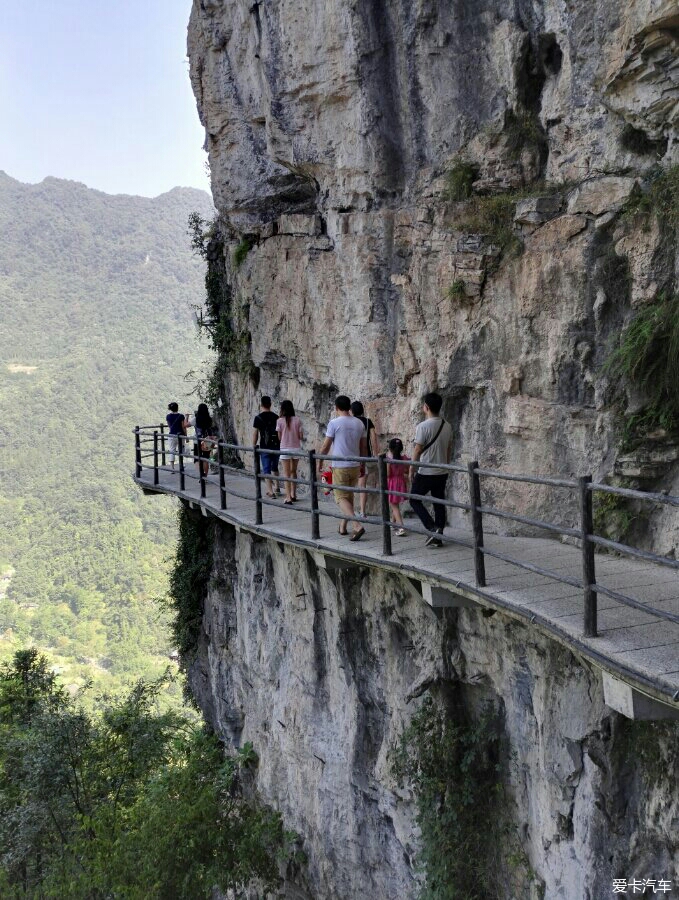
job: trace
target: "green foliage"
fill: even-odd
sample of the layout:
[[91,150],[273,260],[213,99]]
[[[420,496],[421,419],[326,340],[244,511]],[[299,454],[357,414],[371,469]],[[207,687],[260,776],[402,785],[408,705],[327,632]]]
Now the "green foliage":
[[[0,598],[0,658],[9,658],[17,647],[33,644],[50,652],[70,688],[92,679],[104,689],[115,689],[143,674],[155,677],[164,670],[171,647],[166,621],[152,600],[167,591],[166,559],[175,543],[174,502],[168,498],[145,498],[131,482],[133,425],[163,421],[170,399],[190,410],[192,386],[184,380],[187,369],[201,370],[208,351],[194,340],[190,303],[200,297],[205,266],[192,255],[185,225],[189,212],[197,207],[207,217],[212,207],[207,193],[179,188],[154,199],[106,195],[75,183],[49,178],[37,185],[25,185],[0,174],[0,301],[3,311],[3,337],[0,364],[0,524],[3,558],[14,568],[4,598]],[[180,697],[178,685],[168,685],[168,691]]]
[[627,202],[625,209],[627,216],[641,215],[646,216],[655,215],[661,226],[675,243],[676,233],[679,228],[679,163],[666,169],[658,168],[651,174],[644,189],[634,191]]
[[660,793],[668,788],[668,779],[673,782],[673,776],[679,762],[679,723],[672,721],[655,721],[631,720],[619,715],[616,719],[611,750],[611,761],[615,767],[613,777],[629,783],[630,775],[640,780],[646,794],[657,791]]
[[470,233],[478,233],[486,235],[492,244],[496,245],[506,257],[519,256],[523,247],[521,239],[514,231],[513,222],[516,203],[525,194],[516,192],[482,196],[475,196],[469,201],[467,210],[457,224],[464,231]]
[[622,449],[631,451],[636,449],[648,435],[659,430],[674,434],[679,430],[679,420],[674,411],[665,407],[649,406],[639,412],[627,415],[624,420]]
[[452,300],[464,300],[466,297],[466,289],[465,282],[461,279],[456,279],[450,286],[448,290],[448,297]]
[[675,430],[679,421],[679,393],[676,389],[676,373],[679,369],[679,294],[667,297],[663,296],[641,309],[622,333],[619,344],[608,357],[604,367],[613,378],[624,379],[648,397],[648,404],[643,416],[637,418],[635,426],[643,426],[648,430],[660,426]]
[[257,762],[250,745],[235,757],[225,757],[216,739],[175,713],[160,713],[156,705],[162,684],[139,682],[124,699],[101,698],[96,713],[87,712],[78,701],[57,686],[43,657],[22,655],[0,670],[0,890],[5,898],[41,898],[153,900],[211,898],[215,888],[238,890],[256,877],[264,892],[277,884],[277,855],[284,850],[286,837],[279,816],[244,798],[240,787],[243,771]]
[[457,160],[446,174],[446,199],[453,201],[462,201],[467,199],[472,196],[474,180],[478,177],[478,167],[463,160]]
[[503,132],[506,136],[508,149],[511,157],[518,158],[525,149],[540,152],[545,144],[545,136],[538,117],[533,111],[520,110],[516,112],[510,111],[507,115]]
[[184,667],[194,658],[200,634],[203,609],[213,565],[213,532],[211,523],[204,517],[182,504],[178,512],[179,538],[171,573],[167,604],[172,615],[171,626],[174,641],[179,651]]
[[[653,302],[644,306],[635,316],[621,334],[619,344],[608,357],[603,369],[613,377],[627,382],[647,397],[645,408],[639,413],[626,418],[624,433],[627,446],[649,432],[659,428],[672,432],[679,430],[679,394],[676,390],[675,375],[679,361],[679,293],[661,292]],[[627,218],[655,216],[659,224],[665,249],[670,248],[673,259],[679,227],[679,164],[666,169],[656,168],[642,189],[636,189],[627,202],[624,213]]]
[[[417,822],[421,832],[421,850],[419,861],[425,872],[426,880],[422,896],[428,900],[473,900],[493,896],[492,879],[498,872],[489,872],[488,862],[502,840],[504,823],[500,808],[503,791],[499,762],[500,734],[496,716],[488,709],[474,721],[454,720],[429,696],[403,734],[393,756],[393,771],[399,782],[409,784],[415,792],[417,804]],[[503,866],[515,862],[512,848],[512,859],[504,859]]]
[[191,250],[205,260],[208,256],[208,247],[210,243],[217,235],[217,219],[208,220],[203,217],[199,212],[194,210],[188,215],[188,233],[191,239]]
[[597,491],[593,492],[593,518],[594,534],[619,542],[624,541],[627,536],[636,516],[631,507],[630,501],[618,495]]
[[234,267],[239,268],[245,260],[248,254],[254,245],[254,240],[250,235],[245,235],[241,240],[235,249],[233,255]]
[[[214,367],[199,388],[200,397],[211,406],[222,404],[226,401],[224,385],[231,371],[254,377],[256,371],[251,359],[251,336],[248,328],[247,309],[235,305],[224,257],[224,240],[217,220],[209,223],[195,213],[188,223],[195,251],[208,262],[205,278],[205,294],[206,326],[209,336],[210,346],[217,356]],[[254,244],[254,238],[246,235],[235,251],[234,264],[238,267]]]

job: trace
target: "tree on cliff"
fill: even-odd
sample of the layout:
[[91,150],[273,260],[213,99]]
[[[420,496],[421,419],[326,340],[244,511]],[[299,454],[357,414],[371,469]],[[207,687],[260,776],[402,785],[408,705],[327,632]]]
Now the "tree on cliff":
[[60,687],[45,658],[33,649],[19,652],[0,671],[0,895],[4,898],[40,898],[158,900],[212,897],[214,888],[237,890],[255,878],[266,887],[276,884],[278,872],[276,856],[286,840],[279,815],[243,798],[239,788],[244,772],[257,760],[250,746],[236,756],[226,757],[216,738],[175,712],[158,713],[155,703],[162,684],[139,682],[124,699],[101,698],[96,712],[92,714]]

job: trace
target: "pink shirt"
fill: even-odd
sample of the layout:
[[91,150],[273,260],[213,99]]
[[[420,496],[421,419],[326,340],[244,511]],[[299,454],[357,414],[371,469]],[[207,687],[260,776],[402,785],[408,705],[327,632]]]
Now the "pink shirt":
[[279,435],[281,450],[290,449],[301,449],[302,428],[301,421],[296,415],[290,418],[289,426],[287,423],[285,417],[280,417],[277,421],[276,429]]

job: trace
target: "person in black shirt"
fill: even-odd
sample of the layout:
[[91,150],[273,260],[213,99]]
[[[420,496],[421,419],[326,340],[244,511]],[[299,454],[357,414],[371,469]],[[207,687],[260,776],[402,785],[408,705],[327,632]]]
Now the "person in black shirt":
[[203,474],[207,475],[209,471],[209,460],[214,441],[217,431],[206,403],[200,403],[196,411],[189,424],[193,425],[195,433],[194,455],[196,464],[200,466]]
[[[359,401],[354,401],[351,405],[351,412],[353,416],[360,419],[363,423],[366,429],[367,437],[367,453],[368,457],[374,457],[379,455],[379,446],[376,432],[373,421],[364,415],[364,405]],[[361,466],[358,482],[358,488],[364,488],[367,486],[369,477],[373,483],[373,487],[376,483],[376,467],[375,463],[367,462]],[[366,519],[366,506],[368,495],[364,493],[360,493],[360,509],[359,516]]]
[[[271,411],[272,400],[268,395],[261,396],[259,415],[254,416],[252,442],[255,447],[259,444],[260,450],[279,450],[280,445],[276,427],[278,416]],[[260,470],[262,474],[279,476],[278,462],[279,457],[276,453],[260,452]],[[270,477],[265,479],[267,487],[266,497],[274,500],[280,496],[277,487],[277,481]]]
[[175,469],[175,457],[179,448],[179,435],[186,435],[186,419],[183,413],[178,412],[178,403],[172,402],[168,404],[168,411],[166,418],[169,430],[168,445],[172,473]]

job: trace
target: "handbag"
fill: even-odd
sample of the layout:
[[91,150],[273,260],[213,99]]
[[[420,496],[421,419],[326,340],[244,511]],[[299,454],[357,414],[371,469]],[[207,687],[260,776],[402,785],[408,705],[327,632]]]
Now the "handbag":
[[331,492],[332,480],[332,470],[333,469],[329,468],[321,472],[321,480],[324,486],[324,493],[327,497]]

